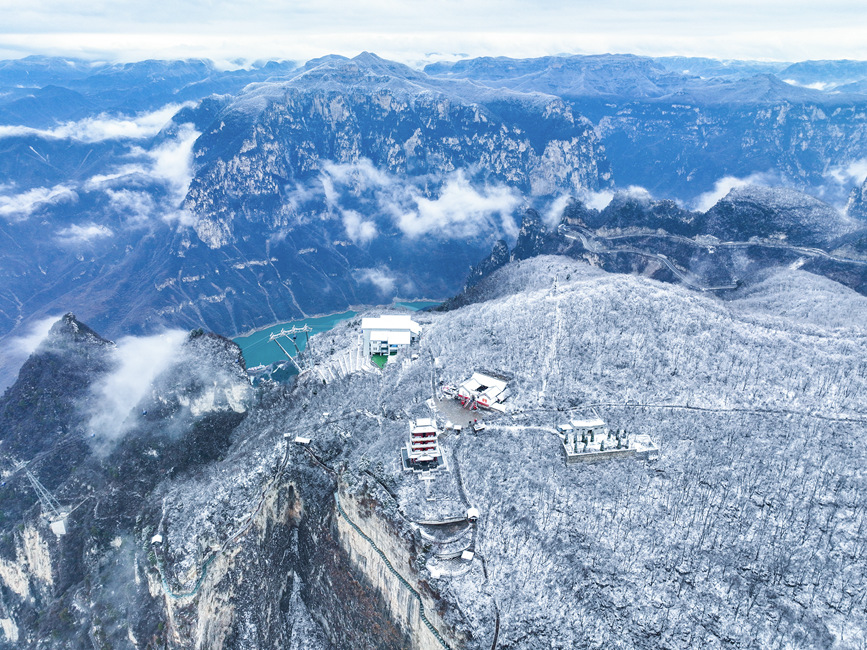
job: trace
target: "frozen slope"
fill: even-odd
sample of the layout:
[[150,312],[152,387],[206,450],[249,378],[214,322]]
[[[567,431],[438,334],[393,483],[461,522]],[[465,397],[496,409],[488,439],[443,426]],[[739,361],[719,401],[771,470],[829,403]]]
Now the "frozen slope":
[[[168,471],[136,498],[119,501],[98,494],[101,538],[81,540],[93,584],[115,584],[121,564],[109,540],[118,534],[130,558],[121,567],[142,580],[123,620],[108,619],[104,603],[96,607],[105,628],[120,638],[124,620],[138,621],[131,634],[151,633],[177,647],[440,647],[432,628],[449,648],[852,647],[862,641],[867,623],[859,604],[867,572],[861,539],[867,495],[861,474],[867,455],[860,443],[867,421],[867,298],[806,273],[774,278],[729,302],[639,277],[608,274],[564,257],[541,256],[502,267],[474,288],[474,300],[458,310],[417,314],[424,329],[416,360],[398,356],[382,372],[358,369],[359,318],[347,321],[313,339],[305,362],[334,372],[308,371],[291,387],[262,387],[221,451],[182,471]],[[441,438],[449,469],[436,474],[429,491],[397,462],[412,417],[428,417],[440,383],[459,381],[481,366],[514,375],[510,413],[489,421],[484,433]],[[612,427],[653,436],[661,448],[660,460],[566,465],[554,425],[597,412]],[[23,613],[89,602],[96,589],[43,592],[43,602],[27,605],[8,589],[2,592],[4,610],[21,630]],[[24,559],[28,540],[9,521],[10,545],[1,549],[6,582],[31,570]],[[814,317],[807,306],[784,312],[795,281],[834,318]],[[419,522],[461,517],[470,504],[482,513],[475,527],[459,522],[444,530]],[[147,446],[128,445],[124,467],[149,460]],[[85,607],[69,607],[77,630],[94,629]],[[62,564],[65,541],[48,544],[53,570]],[[471,562],[438,557],[465,548],[476,551]],[[31,512],[23,531],[49,533]],[[313,439],[308,447],[292,442],[297,435]]]

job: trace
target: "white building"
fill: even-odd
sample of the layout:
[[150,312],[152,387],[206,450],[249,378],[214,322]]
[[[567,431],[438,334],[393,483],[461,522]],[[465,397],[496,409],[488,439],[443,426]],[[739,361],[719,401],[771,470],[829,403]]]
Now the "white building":
[[598,418],[571,420],[569,424],[562,424],[557,427],[562,441],[567,463],[587,462],[630,457],[645,460],[656,460],[659,456],[658,448],[648,435],[630,436],[624,429],[606,429],[605,422]]
[[419,340],[421,330],[421,326],[413,321],[410,315],[384,315],[376,318],[371,317],[362,319],[363,347],[363,352],[366,357],[377,354],[382,355],[395,355],[399,347],[407,346]]
[[404,454],[405,465],[407,469],[411,469],[417,471],[434,469],[442,465],[442,454],[437,440],[438,433],[435,421],[428,418],[420,418],[410,424],[410,439]]
[[574,419],[570,421],[571,426],[575,433],[579,438],[585,436],[594,438],[605,433],[605,422],[601,419],[597,417],[588,419]]
[[505,378],[482,372],[474,372],[472,376],[461,384],[457,391],[457,397],[463,406],[469,407],[478,406],[490,409],[504,410],[501,404],[511,393],[507,386],[508,382]]

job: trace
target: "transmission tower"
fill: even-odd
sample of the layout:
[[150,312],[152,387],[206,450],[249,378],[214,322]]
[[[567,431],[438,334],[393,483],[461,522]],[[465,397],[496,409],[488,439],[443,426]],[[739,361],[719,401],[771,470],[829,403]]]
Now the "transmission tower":
[[21,463],[18,468],[23,470],[30,482],[39,499],[43,514],[49,521],[51,530],[59,537],[66,534],[66,523],[69,511],[61,507],[59,503],[28,468],[26,463]]
[[313,331],[313,328],[306,324],[302,327],[294,326],[289,329],[282,328],[280,332],[275,333],[271,333],[269,339],[277,344],[290,360],[296,367],[300,373],[302,370],[299,364],[279,342],[278,338],[289,338],[296,350],[296,356],[300,356],[300,350],[296,342],[296,336],[300,333],[305,333],[306,341],[309,345],[309,333]]

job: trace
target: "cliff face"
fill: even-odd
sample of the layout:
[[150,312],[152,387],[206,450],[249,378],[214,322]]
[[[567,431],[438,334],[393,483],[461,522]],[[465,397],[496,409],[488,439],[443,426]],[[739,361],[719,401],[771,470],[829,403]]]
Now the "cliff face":
[[847,213],[852,217],[863,220],[867,220],[867,179],[861,186],[853,189],[849,198],[847,209]]
[[[0,494],[0,644],[3,648],[154,647],[189,648],[492,648],[587,647],[700,646],[722,637],[737,649],[784,643],[844,647],[866,629],[856,589],[840,590],[840,575],[859,585],[867,574],[859,554],[857,523],[865,499],[858,474],[865,455],[858,442],[864,419],[865,298],[833,282],[793,269],[732,292],[726,300],[641,278],[609,274],[568,258],[543,255],[507,265],[479,283],[460,309],[414,316],[424,326],[416,360],[401,354],[380,370],[348,369],[344,360],[357,353],[359,318],[314,337],[302,359],[309,369],[291,386],[264,385],[251,392],[233,344],[220,337],[182,333],[175,354],[127,414],[122,435],[108,448],[92,446],[89,411],[46,440],[29,467],[63,507],[74,507],[62,538],[51,533],[27,479],[6,463]],[[411,418],[455,416],[438,389],[491,366],[513,375],[508,413],[488,420],[484,432],[440,435],[446,466],[425,480],[402,469],[400,454]],[[556,426],[571,417],[593,416],[589,404],[613,427],[651,436],[661,447],[660,460],[566,464]],[[69,410],[113,404],[97,389],[120,368],[112,353],[83,390],[71,392]],[[8,432],[17,405],[4,396],[2,425]],[[44,379],[24,371],[20,380],[38,392]],[[465,519],[470,505],[481,514],[472,524]]]
[[351,489],[342,489],[335,495],[338,517],[336,521],[338,540],[356,569],[384,601],[390,618],[407,637],[410,647],[422,650],[440,650],[444,648],[476,648],[483,639],[473,639],[473,632],[453,603],[423,578],[424,572],[420,563],[426,555],[417,534],[405,519],[387,514],[382,501],[389,498],[381,489],[369,493],[370,486],[364,485],[359,493]]
[[437,81],[408,68],[365,53],[351,60],[332,59],[308,64],[306,71],[288,82],[255,85],[237,96],[215,118],[196,142],[196,171],[185,204],[196,216],[198,237],[215,249],[237,239],[236,222],[248,220],[276,229],[306,218],[297,188],[335,166],[368,163],[369,182],[390,176],[403,183],[424,179],[422,195],[433,199],[443,178],[461,169],[480,183],[500,183],[537,196],[596,189],[611,182],[604,155],[591,124],[556,96],[498,93],[473,84]]

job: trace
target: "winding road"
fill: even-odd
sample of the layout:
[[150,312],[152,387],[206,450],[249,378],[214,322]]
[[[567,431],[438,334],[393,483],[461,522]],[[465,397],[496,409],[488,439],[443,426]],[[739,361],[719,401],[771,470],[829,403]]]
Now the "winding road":
[[707,286],[674,265],[666,255],[628,246],[613,246],[609,244],[615,240],[640,237],[663,239],[687,244],[699,248],[709,249],[720,248],[747,248],[756,247],[786,250],[803,256],[818,257],[841,263],[867,267],[867,260],[863,260],[839,256],[818,248],[797,246],[788,244],[764,241],[702,241],[675,234],[639,233],[605,236],[598,235],[588,229],[574,226],[559,225],[558,231],[561,236],[581,242],[585,249],[595,254],[628,253],[658,260],[686,285],[703,292],[737,289],[738,283],[715,286]]

